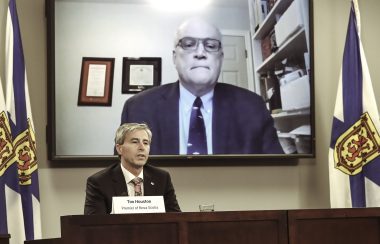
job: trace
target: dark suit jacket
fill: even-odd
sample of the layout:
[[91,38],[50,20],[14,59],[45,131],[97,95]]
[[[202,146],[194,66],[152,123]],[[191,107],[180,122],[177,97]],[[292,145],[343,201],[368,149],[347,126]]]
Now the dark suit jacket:
[[[217,83],[214,90],[213,105],[212,134],[213,154],[282,154],[283,150],[279,143],[273,120],[262,98],[258,95],[246,89],[223,83]],[[179,155],[179,83],[178,82],[167,84],[144,91],[130,98],[125,102],[121,118],[121,123],[132,122],[145,122],[151,128],[153,135],[150,154],[155,155]]]
[[[84,214],[109,214],[112,209],[112,196],[128,196],[128,191],[127,186],[121,167],[121,163],[117,163],[91,176],[87,179],[86,196],[84,211]],[[149,165],[144,165],[144,196],[163,196],[165,205],[166,212],[177,212],[181,211],[176,198],[174,187],[173,187],[169,173],[165,171]]]

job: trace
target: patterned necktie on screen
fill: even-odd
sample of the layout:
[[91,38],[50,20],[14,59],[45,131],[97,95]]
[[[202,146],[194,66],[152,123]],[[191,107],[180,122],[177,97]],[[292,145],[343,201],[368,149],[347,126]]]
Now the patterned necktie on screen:
[[195,155],[202,154],[207,154],[207,146],[206,133],[204,121],[202,113],[201,114],[202,101],[198,96],[194,101],[191,113],[189,130],[189,134],[187,148],[187,154],[191,154]]
[[141,185],[143,181],[141,178],[137,177],[135,178],[131,181],[134,185],[135,196],[142,196],[142,192]]

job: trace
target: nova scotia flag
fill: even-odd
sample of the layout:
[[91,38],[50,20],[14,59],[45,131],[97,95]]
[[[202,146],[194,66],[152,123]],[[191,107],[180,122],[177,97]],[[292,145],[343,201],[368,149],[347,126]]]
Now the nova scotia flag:
[[380,136],[379,138],[380,125],[379,116],[368,68],[364,52],[360,38],[360,16],[357,2],[356,0],[351,3],[350,15],[343,57],[342,68],[339,83],[335,106],[329,155],[330,199],[331,207],[336,208],[365,207],[380,207]]
[[[0,114],[0,155],[0,234],[11,234],[10,244],[20,244],[26,240],[41,239],[40,206],[35,136],[29,98],[28,86],[25,65],[18,19],[15,0],[9,0],[9,4],[6,27],[6,58],[5,62],[6,92],[6,110],[3,108],[5,103],[0,101],[0,112],[6,112]],[[2,88],[0,95],[3,99]]]

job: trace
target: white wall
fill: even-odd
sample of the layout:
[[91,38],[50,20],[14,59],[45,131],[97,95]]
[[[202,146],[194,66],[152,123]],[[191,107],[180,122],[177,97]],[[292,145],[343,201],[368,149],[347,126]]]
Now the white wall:
[[[174,167],[166,168],[171,173],[181,207],[185,211],[198,211],[198,203],[214,203],[216,211],[225,210],[281,209],[302,208],[329,208],[329,200],[327,154],[329,145],[332,117],[346,31],[350,4],[349,0],[314,0],[314,39],[316,132],[317,155],[315,159],[300,160],[298,165],[284,166],[197,167]],[[43,232],[43,238],[60,236],[59,216],[71,214],[81,214],[83,210],[85,182],[86,178],[101,168],[70,168],[58,167],[47,161],[45,127],[47,122],[46,105],[46,66],[44,0],[17,0],[30,88],[33,113],[36,127],[38,151],[42,214]],[[380,21],[380,2],[376,0],[359,0],[362,17],[362,38],[379,106],[380,94],[380,72],[378,61],[379,54],[378,41],[380,37],[380,29],[377,25]],[[0,7],[4,5],[5,0],[0,0]],[[4,50],[0,50],[1,58]]]

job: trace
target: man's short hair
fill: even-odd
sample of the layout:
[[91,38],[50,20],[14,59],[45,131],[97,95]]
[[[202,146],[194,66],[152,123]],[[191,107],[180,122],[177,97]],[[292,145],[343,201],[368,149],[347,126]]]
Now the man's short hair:
[[190,18],[181,23],[179,27],[177,29],[174,36],[174,49],[176,48],[179,41],[181,37],[180,37],[182,33],[183,28],[185,28],[189,23],[197,21],[199,22],[203,22],[205,24],[213,26],[213,29],[214,27],[216,31],[218,36],[218,39],[222,44],[223,42],[222,34],[218,26],[202,18],[198,17],[193,17],[191,18]]
[[149,142],[151,143],[152,137],[152,133],[150,129],[147,124],[143,123],[123,123],[117,130],[115,136],[115,144],[117,144],[121,145],[124,143],[126,135],[137,130],[143,130],[147,133],[149,138]]

